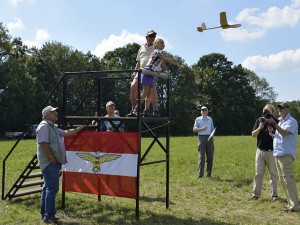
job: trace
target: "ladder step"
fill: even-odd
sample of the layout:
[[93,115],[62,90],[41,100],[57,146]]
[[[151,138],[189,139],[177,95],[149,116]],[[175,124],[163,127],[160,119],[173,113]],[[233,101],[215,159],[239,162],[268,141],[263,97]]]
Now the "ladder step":
[[42,187],[37,188],[29,189],[18,191],[13,195],[15,196],[11,196],[11,198],[14,197],[18,197],[22,196],[36,193],[40,193],[42,191]]
[[31,165],[27,167],[29,168],[27,169],[39,169],[41,168],[37,165],[33,166],[35,165]]
[[26,177],[27,176],[23,176],[23,178],[31,178],[42,177],[43,176],[41,171],[37,172],[31,173]]
[[21,185],[19,184],[15,185],[19,188],[31,187],[33,186],[42,185],[44,182],[44,180],[35,180],[31,181],[23,182],[23,184]]

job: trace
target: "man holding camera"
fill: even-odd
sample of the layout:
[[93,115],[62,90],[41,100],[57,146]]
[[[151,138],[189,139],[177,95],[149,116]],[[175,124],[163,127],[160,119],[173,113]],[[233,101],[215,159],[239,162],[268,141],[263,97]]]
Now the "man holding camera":
[[276,105],[279,111],[280,119],[278,125],[274,119],[275,118],[266,118],[265,120],[270,124],[274,125],[276,129],[273,142],[274,150],[273,154],[275,157],[275,161],[280,182],[282,187],[288,203],[286,211],[289,212],[299,211],[299,206],[297,186],[295,181],[294,172],[294,161],[296,157],[297,146],[298,130],[298,124],[296,120],[290,115],[290,108],[287,102]]
[[275,131],[275,125],[267,122],[266,121],[267,118],[274,118],[275,109],[272,104],[266,104],[263,109],[262,117],[258,118],[255,123],[252,133],[252,137],[257,137],[257,147],[255,165],[255,172],[253,192],[251,199],[256,200],[261,196],[262,186],[263,185],[264,173],[267,165],[269,172],[269,176],[272,199],[274,201],[278,200],[277,187],[277,174],[275,162],[275,159],[273,155],[273,138]]

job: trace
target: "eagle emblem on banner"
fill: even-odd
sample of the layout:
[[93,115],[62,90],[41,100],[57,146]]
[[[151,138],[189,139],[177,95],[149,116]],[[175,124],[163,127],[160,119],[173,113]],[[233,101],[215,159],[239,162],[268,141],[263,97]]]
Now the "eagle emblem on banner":
[[76,155],[83,159],[92,163],[93,163],[93,165],[92,169],[93,173],[95,173],[99,174],[101,170],[100,168],[100,164],[107,162],[109,162],[117,159],[121,157],[121,155],[115,154],[105,154],[101,156],[99,151],[97,151],[95,155],[91,153],[76,153]]

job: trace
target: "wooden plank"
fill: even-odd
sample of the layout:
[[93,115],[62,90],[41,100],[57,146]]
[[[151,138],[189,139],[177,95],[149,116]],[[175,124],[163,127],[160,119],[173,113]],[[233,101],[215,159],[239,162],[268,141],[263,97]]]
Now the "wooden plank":
[[32,186],[41,185],[45,182],[44,181],[43,179],[39,180],[36,180],[24,182],[23,183],[22,185],[18,184],[16,186],[20,188],[30,187]]
[[12,195],[10,198],[22,196],[36,193],[40,193],[42,191],[42,187],[40,187],[38,188],[28,189],[24,190],[20,190],[15,193],[13,197]]
[[42,177],[43,176],[41,171],[39,172],[32,173],[27,176],[22,177],[24,178],[28,178],[26,179],[31,178]]

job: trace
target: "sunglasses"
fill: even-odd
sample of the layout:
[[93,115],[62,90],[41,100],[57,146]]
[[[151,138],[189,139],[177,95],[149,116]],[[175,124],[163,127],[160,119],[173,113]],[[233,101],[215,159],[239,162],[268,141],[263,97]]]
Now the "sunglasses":
[[155,35],[148,35],[148,37],[155,38],[157,36]]
[[201,111],[207,111],[207,109],[201,109]]

